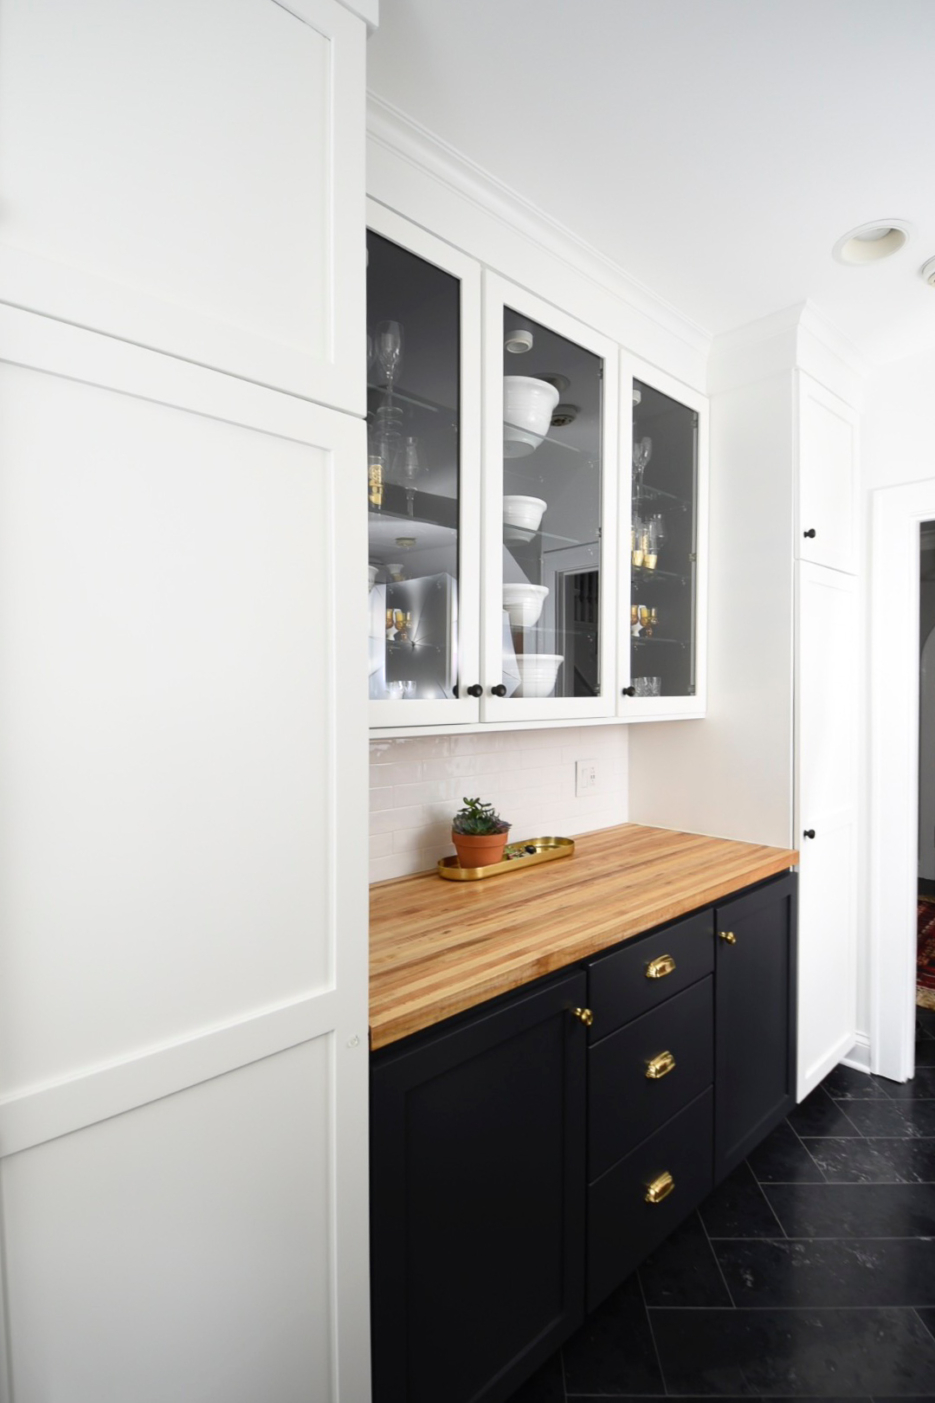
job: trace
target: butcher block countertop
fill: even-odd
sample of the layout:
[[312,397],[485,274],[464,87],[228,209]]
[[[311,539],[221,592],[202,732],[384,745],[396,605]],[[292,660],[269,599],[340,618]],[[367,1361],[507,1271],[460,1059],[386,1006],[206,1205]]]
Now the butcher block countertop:
[[575,838],[575,856],[476,882],[448,882],[431,873],[378,884],[371,888],[370,973],[370,1045],[375,1050],[520,986],[797,865],[798,852],[629,823]]

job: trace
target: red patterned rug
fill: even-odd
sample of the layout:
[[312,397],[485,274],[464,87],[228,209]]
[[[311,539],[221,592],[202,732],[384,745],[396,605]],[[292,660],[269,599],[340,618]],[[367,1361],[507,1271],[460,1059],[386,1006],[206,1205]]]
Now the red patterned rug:
[[918,1006],[935,1009],[935,899],[919,899],[917,910],[918,915],[917,932],[917,995],[916,1002]]

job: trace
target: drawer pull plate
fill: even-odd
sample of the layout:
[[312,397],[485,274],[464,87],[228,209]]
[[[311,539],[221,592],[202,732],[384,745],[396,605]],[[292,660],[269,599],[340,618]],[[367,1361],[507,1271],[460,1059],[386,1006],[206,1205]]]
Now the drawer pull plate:
[[645,1202],[651,1205],[655,1205],[664,1201],[674,1190],[675,1182],[670,1172],[665,1171],[648,1185],[645,1194]]
[[730,945],[735,945],[737,942],[736,934],[732,931],[721,931],[719,932],[721,940]]
[[592,1027],[594,1020],[594,1015],[592,1009],[576,1007],[571,1009],[571,1014],[587,1027]]
[[673,1054],[669,1051],[664,1051],[646,1063],[646,1079],[657,1080],[663,1078],[675,1069],[676,1061]]
[[669,953],[656,958],[647,964],[645,972],[648,979],[658,979],[666,976],[675,971],[676,967],[675,959]]

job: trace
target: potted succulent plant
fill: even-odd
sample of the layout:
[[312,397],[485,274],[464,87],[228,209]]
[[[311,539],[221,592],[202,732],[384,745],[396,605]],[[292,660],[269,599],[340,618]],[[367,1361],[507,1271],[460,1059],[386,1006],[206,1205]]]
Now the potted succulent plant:
[[492,804],[483,802],[478,798],[463,798],[464,807],[457,812],[452,823],[452,840],[456,849],[460,866],[464,868],[486,866],[502,861],[510,825],[495,812]]

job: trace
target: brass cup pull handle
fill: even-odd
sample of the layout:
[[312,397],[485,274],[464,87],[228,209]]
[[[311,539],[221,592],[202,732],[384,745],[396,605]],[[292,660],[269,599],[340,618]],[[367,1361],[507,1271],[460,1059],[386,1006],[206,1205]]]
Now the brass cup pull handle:
[[674,1190],[675,1182],[670,1172],[665,1171],[647,1186],[644,1201],[651,1205],[656,1205],[664,1201]]
[[571,1009],[571,1014],[587,1027],[592,1027],[594,1020],[594,1013],[588,1008],[582,1008],[576,1007]]
[[664,1051],[646,1063],[645,1075],[647,1079],[657,1080],[663,1078],[675,1069],[676,1061],[673,1054],[669,1051]]
[[737,942],[737,938],[734,932],[730,931],[719,931],[720,939],[730,945],[735,945]]
[[658,979],[667,976],[676,970],[676,962],[671,955],[665,954],[648,963],[645,970],[646,977],[650,979]]

